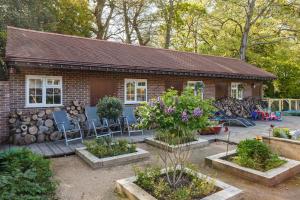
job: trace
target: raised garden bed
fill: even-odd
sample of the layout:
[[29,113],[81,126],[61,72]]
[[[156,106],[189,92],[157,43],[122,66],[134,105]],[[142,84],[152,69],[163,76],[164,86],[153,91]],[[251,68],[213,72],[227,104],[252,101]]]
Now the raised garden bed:
[[207,146],[208,146],[209,143],[208,140],[198,138],[197,140],[188,143],[177,145],[171,145],[165,142],[160,141],[152,137],[148,138],[146,138],[145,141],[147,144],[163,149],[167,150],[170,152],[176,151],[175,150],[180,148],[182,150],[188,150],[197,148],[201,148]]
[[[133,177],[122,179],[116,181],[116,186],[118,193],[122,194],[122,195],[127,197],[130,200],[155,200],[157,199],[136,184],[134,183],[137,181],[137,177],[133,175]],[[241,199],[242,192],[243,191],[233,186],[227,184],[219,180],[215,180],[200,173],[196,173],[196,177],[197,175],[199,179],[204,177],[208,180],[210,181],[214,181],[215,186],[217,191],[201,199],[206,200],[226,200]],[[161,173],[163,174],[166,170],[162,170]],[[185,170],[191,170],[189,169],[185,168],[187,169]]]
[[263,137],[263,142],[269,146],[272,151],[280,155],[291,159],[300,160],[300,140],[296,140],[284,138],[274,137]]
[[233,162],[227,160],[231,157],[236,156],[236,150],[232,150],[227,153],[226,152],[211,156],[206,158],[206,164],[212,167],[223,171],[228,172],[240,177],[256,182],[269,186],[273,186],[278,184],[289,178],[290,178],[299,173],[300,173],[300,162],[295,160],[287,159],[289,158],[280,157],[280,159],[285,160],[286,163],[276,168],[266,171],[265,172],[241,166]]
[[109,167],[126,164],[139,161],[145,159],[149,157],[149,152],[146,151],[140,148],[136,148],[136,152],[132,153],[124,154],[116,156],[109,157],[103,158],[99,158],[94,155],[88,151],[86,147],[81,147],[83,148],[77,148],[75,152],[81,158],[89,165],[94,169],[100,168]]

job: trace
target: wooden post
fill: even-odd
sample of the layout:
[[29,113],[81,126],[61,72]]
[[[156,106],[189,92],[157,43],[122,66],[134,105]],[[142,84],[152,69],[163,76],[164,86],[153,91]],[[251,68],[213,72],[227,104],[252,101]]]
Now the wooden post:
[[292,102],[290,98],[289,100],[289,109],[291,112],[292,108]]

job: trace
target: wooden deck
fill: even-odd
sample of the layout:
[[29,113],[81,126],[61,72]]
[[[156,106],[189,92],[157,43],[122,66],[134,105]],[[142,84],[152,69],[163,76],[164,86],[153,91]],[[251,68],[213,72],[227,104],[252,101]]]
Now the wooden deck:
[[[55,142],[35,143],[30,145],[24,146],[19,146],[8,144],[0,145],[0,151],[2,151],[7,150],[13,148],[21,148],[23,147],[28,148],[34,152],[42,155],[47,158],[59,157],[64,156],[71,155],[75,153],[75,149],[84,146],[80,141],[76,141],[70,142],[68,146],[66,146],[64,141],[59,141]],[[118,136],[113,138],[116,139],[125,139],[132,143],[134,143],[143,142],[145,138],[150,136],[153,134],[150,132],[143,135],[135,135],[130,137],[126,136]],[[90,138],[86,140],[93,139],[94,138]]]

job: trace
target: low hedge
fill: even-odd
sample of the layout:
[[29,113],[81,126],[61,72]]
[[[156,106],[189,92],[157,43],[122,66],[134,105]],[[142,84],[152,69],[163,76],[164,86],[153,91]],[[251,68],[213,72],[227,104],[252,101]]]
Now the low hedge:
[[24,148],[20,149],[11,149],[0,153],[0,200],[40,200],[55,199],[55,192],[57,185],[53,178],[53,174],[50,168],[50,161],[45,159],[39,155],[33,153],[27,149]]
[[102,137],[95,140],[89,141],[84,142],[85,146],[86,146],[88,151],[97,157],[100,158],[110,157],[124,154],[136,152],[136,146],[133,144],[129,144],[128,141],[124,140],[121,140],[113,142],[111,138],[109,137]]

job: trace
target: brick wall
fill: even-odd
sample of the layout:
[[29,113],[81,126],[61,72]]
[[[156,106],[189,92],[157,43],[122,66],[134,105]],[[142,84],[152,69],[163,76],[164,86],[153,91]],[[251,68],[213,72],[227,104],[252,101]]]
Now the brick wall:
[[[214,98],[217,92],[215,88],[215,83],[222,81],[230,82],[232,80],[224,79],[213,79],[194,77],[190,77],[159,75],[135,74],[121,73],[101,72],[85,71],[73,70],[51,69],[27,68],[21,68],[18,72],[10,77],[10,95],[11,93],[10,106],[11,110],[21,109],[22,110],[32,110],[32,108],[25,108],[25,76],[28,75],[62,76],[63,82],[63,104],[68,105],[73,100],[78,100],[88,105],[90,102],[90,78],[100,78],[111,79],[115,81],[117,86],[117,96],[124,102],[124,79],[128,78],[137,79],[147,79],[148,93],[148,99],[156,97],[165,91],[165,83],[168,81],[172,82],[177,81],[182,81],[186,85],[187,81],[193,81],[200,80],[204,81],[205,87],[204,98]],[[246,82],[246,89],[245,94],[250,97],[252,93],[251,85],[254,81],[250,81],[235,80],[235,82]]]
[[0,143],[2,143],[8,139],[9,132],[8,127],[8,117],[10,110],[10,99],[9,86],[9,82],[7,81],[0,81]]

